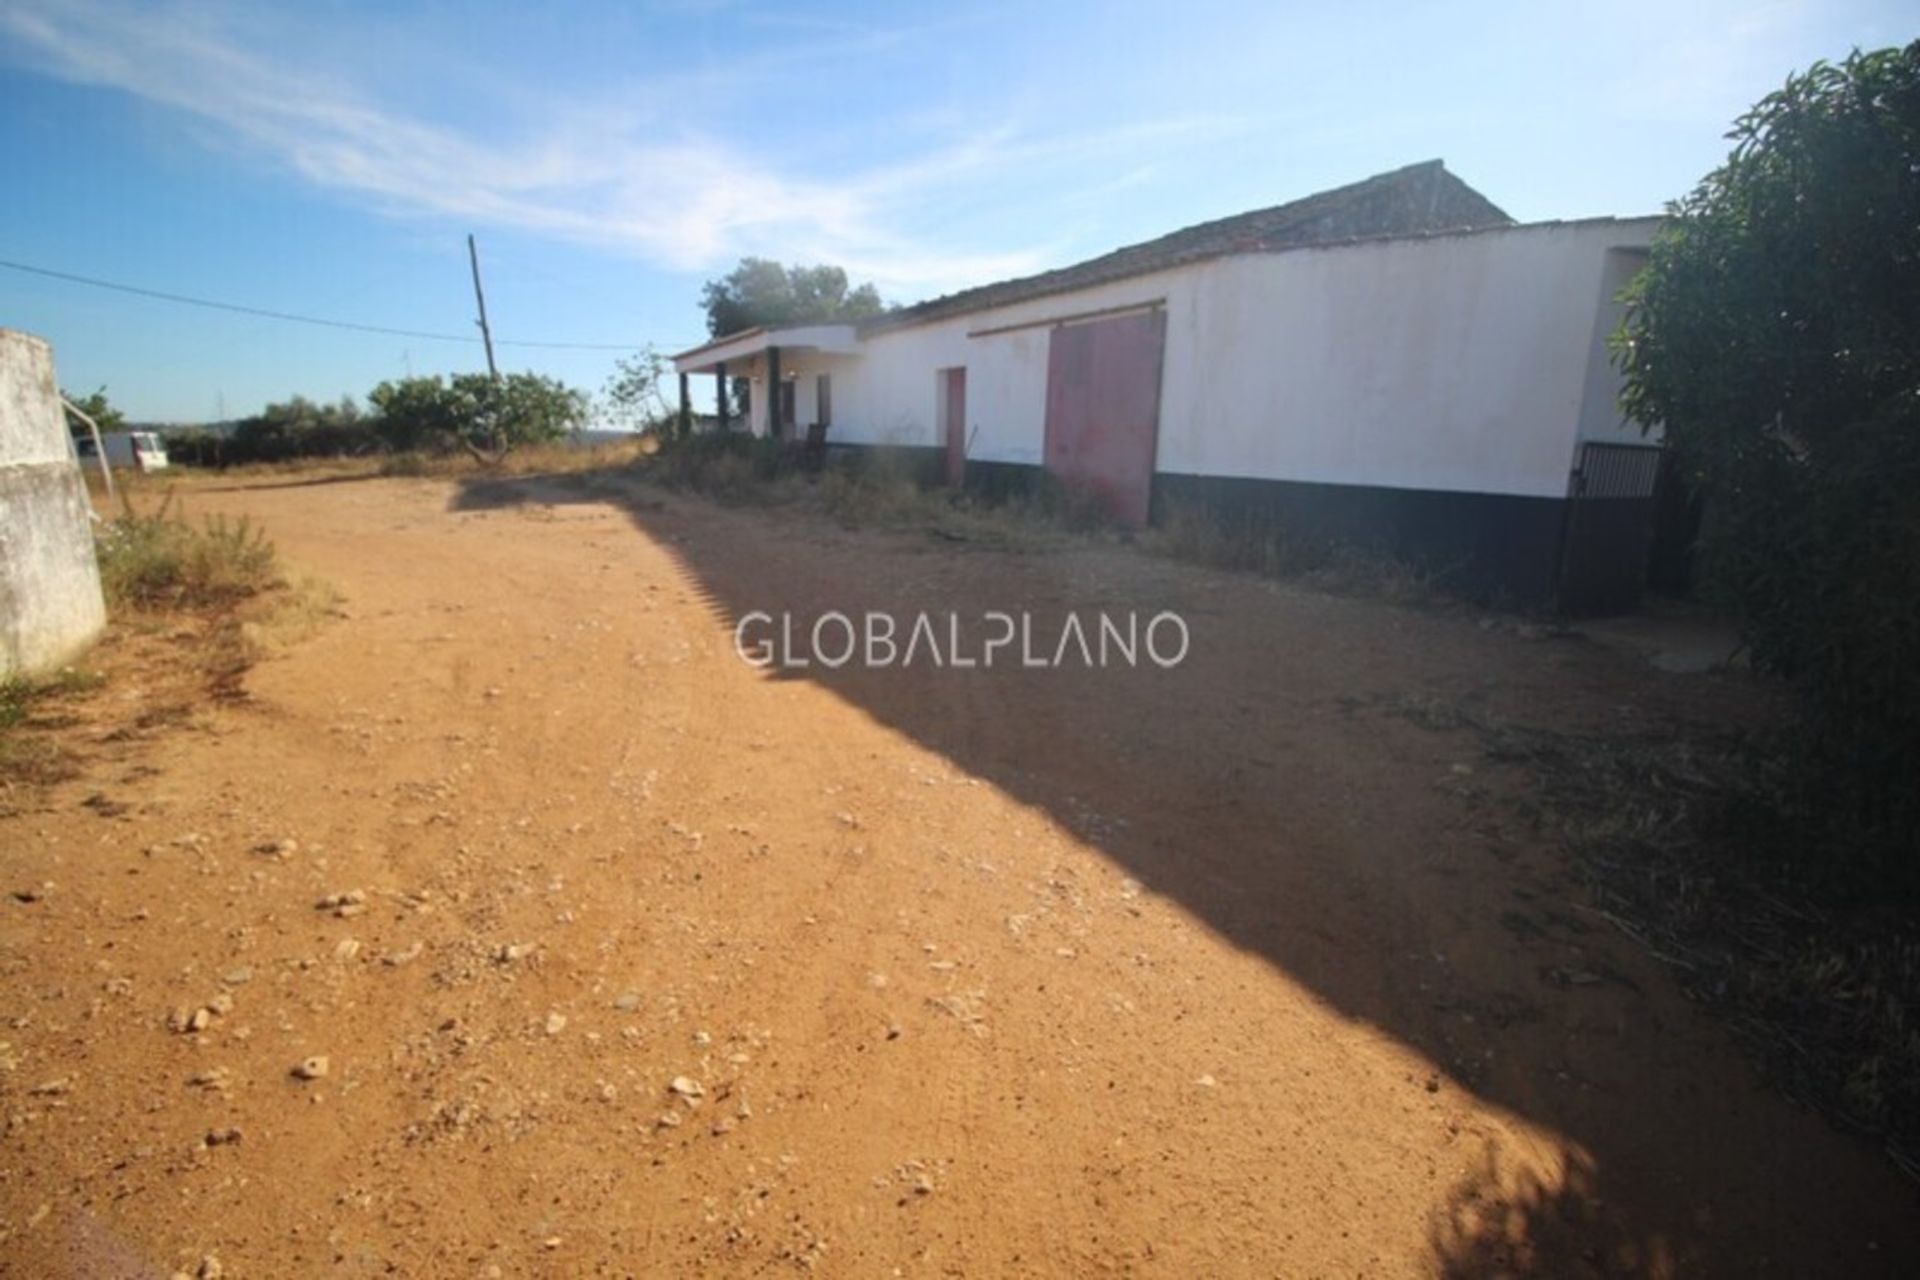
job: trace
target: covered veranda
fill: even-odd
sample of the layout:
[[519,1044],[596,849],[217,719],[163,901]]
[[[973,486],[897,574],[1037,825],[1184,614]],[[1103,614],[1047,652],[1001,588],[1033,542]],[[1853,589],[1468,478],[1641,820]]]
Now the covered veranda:
[[[788,439],[802,438],[810,427],[824,431],[832,419],[832,381],[835,368],[859,356],[859,335],[852,324],[826,324],[778,328],[760,327],[729,334],[672,357],[679,379],[681,421],[692,422],[691,376],[704,374],[714,378],[714,406],[719,431],[725,432],[743,426],[752,435]],[[743,423],[737,414],[729,390],[730,380],[745,379],[748,387]]]

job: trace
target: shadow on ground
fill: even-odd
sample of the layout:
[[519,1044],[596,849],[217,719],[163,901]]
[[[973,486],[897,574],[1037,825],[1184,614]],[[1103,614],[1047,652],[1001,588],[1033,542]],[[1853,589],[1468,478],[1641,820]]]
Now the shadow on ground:
[[199,491],[209,493],[227,493],[266,490],[285,490],[358,483],[386,478],[378,471],[349,471],[340,473],[296,476],[285,479],[247,479],[222,477],[223,483],[197,485]]
[[[1580,642],[1530,644],[1478,630],[1470,620],[1317,596],[1097,546],[1030,555],[913,535],[846,534],[819,520],[731,512],[618,479],[567,476],[467,481],[456,490],[455,510],[609,503],[690,570],[722,629],[753,611],[792,616],[801,635],[821,613],[914,615],[958,613],[969,632],[988,609],[1030,615],[1037,648],[1050,652],[1068,614],[1180,612],[1190,627],[1192,652],[1182,666],[1063,670],[813,667],[768,676],[812,681],[1073,830],[1133,875],[1348,1016],[1380,1028],[1442,1069],[1445,1081],[1563,1137],[1566,1171],[1550,1184],[1491,1167],[1464,1182],[1431,1226],[1435,1269],[1449,1275],[1784,1274],[1904,1272],[1920,1252],[1912,1188],[1870,1150],[1835,1137],[1819,1120],[1755,1088],[1726,1038],[1682,1001],[1656,966],[1583,909],[1562,858],[1533,839],[1469,736],[1440,733],[1378,710],[1397,698],[1461,699],[1541,721],[1618,713],[1632,681],[1674,689],[1627,660]],[[858,541],[860,571],[844,562]]]

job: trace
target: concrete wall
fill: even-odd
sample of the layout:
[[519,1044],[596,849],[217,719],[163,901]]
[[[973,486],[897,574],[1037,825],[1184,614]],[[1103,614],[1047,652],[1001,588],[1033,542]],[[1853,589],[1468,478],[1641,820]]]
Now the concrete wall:
[[42,339],[0,328],[0,674],[32,673],[59,665],[89,644],[106,624],[91,527],[89,502],[59,401],[50,349]]
[[1604,358],[1604,335],[1618,319],[1610,301],[1635,259],[1610,250],[1644,248],[1655,219],[1538,225],[1229,257],[1068,294],[873,335],[835,381],[833,441],[844,443],[937,445],[938,369],[966,366],[971,460],[1037,465],[1042,461],[1049,327],[991,330],[1114,307],[1161,301],[1168,317],[1157,465],[1162,473],[1563,498],[1581,433],[1626,439],[1610,404],[1618,382]]

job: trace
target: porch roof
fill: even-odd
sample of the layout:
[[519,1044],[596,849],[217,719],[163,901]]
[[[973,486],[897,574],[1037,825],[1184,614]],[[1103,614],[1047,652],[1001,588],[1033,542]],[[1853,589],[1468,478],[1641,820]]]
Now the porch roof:
[[808,350],[839,355],[858,355],[860,343],[856,328],[850,324],[821,324],[782,328],[757,327],[726,335],[672,357],[676,373],[712,373],[720,364],[743,361],[774,347],[784,350]]

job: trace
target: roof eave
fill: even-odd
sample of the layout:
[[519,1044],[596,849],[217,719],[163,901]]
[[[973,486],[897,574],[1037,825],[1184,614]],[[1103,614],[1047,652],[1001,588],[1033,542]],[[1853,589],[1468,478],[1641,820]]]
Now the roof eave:
[[726,335],[671,357],[677,373],[715,372],[718,365],[735,360],[746,360],[774,347],[840,356],[857,354],[860,335],[857,326],[848,322],[835,321],[780,327],[760,326]]
[[1631,224],[1661,221],[1663,214],[1597,215],[1591,217],[1520,222],[1509,219],[1500,223],[1343,237],[1298,243],[1234,248],[1199,254],[1181,260],[1154,264],[1091,281],[1068,281],[1035,287],[1033,291],[1011,298],[984,300],[977,305],[931,309],[944,299],[933,299],[926,314],[915,314],[917,308],[906,308],[862,322],[858,332],[863,337],[930,324],[1138,279],[1236,257],[1263,256],[1399,242],[1407,242],[1602,224]]

